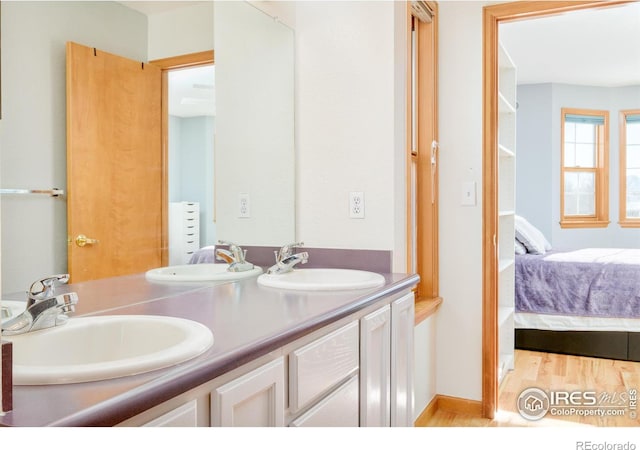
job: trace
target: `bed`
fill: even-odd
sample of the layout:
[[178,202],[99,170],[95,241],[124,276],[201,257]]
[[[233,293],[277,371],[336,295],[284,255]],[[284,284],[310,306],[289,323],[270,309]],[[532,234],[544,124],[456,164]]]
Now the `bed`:
[[552,251],[541,254],[528,253],[516,255],[515,272],[515,306],[516,348],[636,361],[640,361],[640,249],[589,248],[567,252]]
[[206,246],[199,249],[194,252],[193,253],[188,263],[189,264],[214,263],[219,263],[215,256],[215,252],[216,246],[212,245],[210,246]]

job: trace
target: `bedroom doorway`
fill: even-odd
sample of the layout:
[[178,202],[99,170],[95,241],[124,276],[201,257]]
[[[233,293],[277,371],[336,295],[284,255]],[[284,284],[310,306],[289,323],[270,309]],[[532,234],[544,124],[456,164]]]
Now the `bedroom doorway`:
[[[170,209],[172,200],[176,204],[174,191],[183,191],[181,186],[172,189],[170,184],[175,185],[180,176],[175,174],[175,166],[181,166],[180,162],[176,161],[179,150],[172,149],[181,145],[170,145],[170,130],[176,126],[176,119],[194,117],[198,119],[206,119],[213,114],[210,109],[215,108],[213,100],[214,86],[214,51],[211,50],[150,61],[150,63],[160,68],[162,72],[162,151],[163,159],[162,182],[162,203],[163,207],[162,220],[162,250],[163,265],[169,265],[171,257],[175,258],[174,254],[185,250],[187,244],[182,243],[179,238],[177,244],[170,239]],[[205,149],[197,161],[201,163],[209,158],[203,153],[210,153],[212,158],[213,149],[205,145]],[[213,187],[207,192],[196,182],[194,191],[200,190],[205,198],[208,194],[213,195]],[[207,126],[200,124],[198,135],[206,134]],[[211,142],[206,139],[197,142],[198,147]],[[211,205],[201,202],[204,210],[211,209]],[[173,75],[188,74],[182,79]],[[214,216],[212,212],[206,216]],[[173,174],[170,165],[174,167]],[[205,214],[201,209],[200,214]],[[180,131],[174,134],[180,135]]]
[[498,406],[498,363],[499,359],[498,338],[498,287],[499,261],[497,241],[498,237],[499,221],[498,195],[500,191],[498,165],[499,158],[498,137],[498,41],[499,25],[503,23],[555,15],[575,11],[593,8],[601,8],[620,5],[632,2],[626,1],[604,1],[595,3],[586,1],[554,2],[512,2],[484,7],[483,48],[483,361],[482,406],[484,417],[493,418]]

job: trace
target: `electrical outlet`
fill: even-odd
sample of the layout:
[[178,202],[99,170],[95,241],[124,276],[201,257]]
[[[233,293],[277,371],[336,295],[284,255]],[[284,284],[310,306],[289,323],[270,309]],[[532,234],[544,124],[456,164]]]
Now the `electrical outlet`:
[[364,192],[350,192],[349,197],[349,217],[354,218],[363,219],[365,216],[365,209]]
[[238,218],[250,218],[250,199],[248,193],[239,193],[239,203]]

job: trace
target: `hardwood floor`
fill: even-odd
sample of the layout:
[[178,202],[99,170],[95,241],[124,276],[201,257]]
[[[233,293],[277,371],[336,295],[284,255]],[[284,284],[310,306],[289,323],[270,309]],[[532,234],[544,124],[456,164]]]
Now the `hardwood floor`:
[[[520,415],[516,406],[517,398],[523,390],[535,386],[546,391],[594,391],[598,400],[604,395],[609,395],[611,401],[616,402],[621,399],[620,394],[626,395],[633,389],[640,391],[640,363],[634,362],[516,350],[515,369],[505,377],[499,391],[499,410],[494,420],[468,416],[440,409],[427,420],[416,424],[416,426],[438,427],[524,427],[567,426],[630,427],[640,426],[640,419],[630,417],[630,411],[626,408],[623,416],[591,416],[571,415],[561,416],[548,414],[539,421],[529,421]],[[629,405],[628,399],[624,404]]]

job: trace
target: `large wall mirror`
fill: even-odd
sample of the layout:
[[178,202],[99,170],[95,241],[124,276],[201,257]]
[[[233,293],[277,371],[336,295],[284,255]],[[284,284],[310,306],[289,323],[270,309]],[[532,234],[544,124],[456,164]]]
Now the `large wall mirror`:
[[[67,152],[66,43],[70,41],[142,62],[213,50],[215,54],[213,69],[188,81],[192,89],[213,94],[204,100],[186,92],[181,98],[181,103],[213,103],[214,110],[195,114],[169,113],[168,122],[176,128],[169,135],[167,179],[173,177],[166,189],[166,202],[196,202],[201,205],[199,247],[213,246],[220,238],[243,245],[278,246],[295,239],[294,85],[294,31],[246,2],[131,2],[53,1],[39,2],[1,1],[3,124],[0,139],[0,184],[3,189],[62,189],[66,195],[56,198],[41,194],[5,194],[1,196],[2,260],[2,293],[24,292],[32,281],[52,274],[69,272],[68,254],[76,239],[67,232],[67,195]],[[108,210],[113,237],[125,243],[124,257],[135,257],[145,252],[168,252],[168,242],[158,249],[143,248],[141,236],[128,235],[122,213],[109,198],[86,210]],[[149,214],[147,202],[133,190],[116,193],[134,199],[135,214]],[[128,175],[132,180],[147,167],[135,167]],[[101,236],[89,236],[101,243]],[[163,214],[168,218],[169,204]]]

